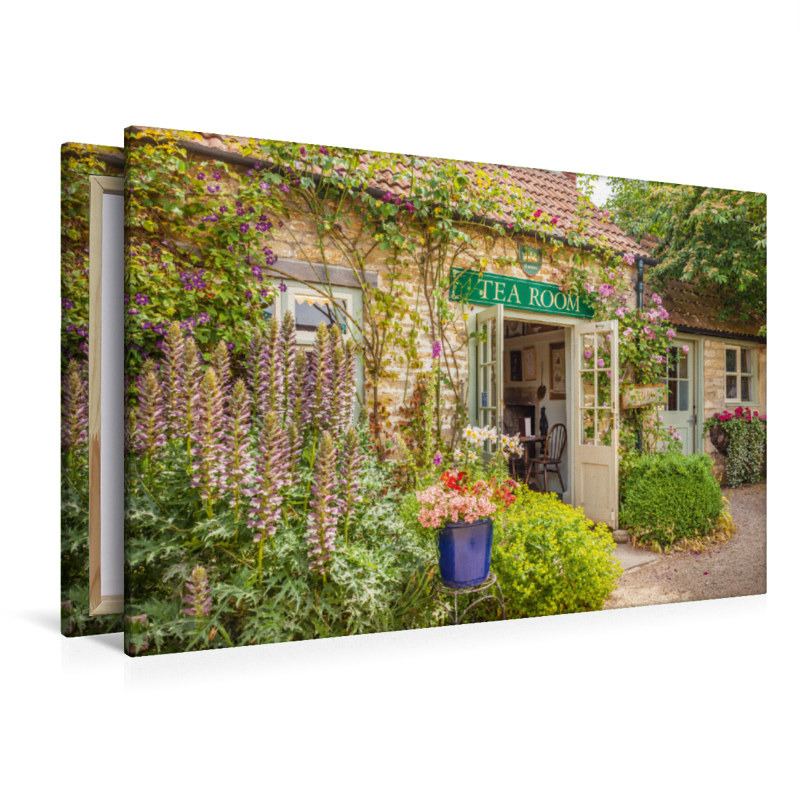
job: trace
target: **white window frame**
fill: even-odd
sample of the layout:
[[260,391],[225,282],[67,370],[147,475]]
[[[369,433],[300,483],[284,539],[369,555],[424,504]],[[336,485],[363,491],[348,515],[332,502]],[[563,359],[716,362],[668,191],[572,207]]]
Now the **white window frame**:
[[[342,308],[348,316],[353,316],[353,297],[349,292],[339,291],[334,288],[332,292],[317,290],[304,286],[289,286],[282,301],[282,318],[288,309],[295,317],[295,305],[297,296],[311,296],[318,295],[322,299],[330,299],[332,294],[334,302]],[[304,331],[296,330],[296,340],[299,345],[312,345],[316,336],[316,331]],[[346,324],[346,329],[343,333],[345,340],[350,338],[352,324],[348,318]]]
[[[725,342],[723,359],[725,367],[723,388],[725,395],[725,405],[733,405],[758,406],[758,348]],[[751,377],[750,400],[741,400],[741,377]],[[751,373],[741,373],[741,351],[749,351],[751,362]],[[728,371],[727,366],[727,350],[736,350],[736,372]],[[735,398],[728,397],[727,378],[734,375],[737,377],[736,386],[737,392]]]

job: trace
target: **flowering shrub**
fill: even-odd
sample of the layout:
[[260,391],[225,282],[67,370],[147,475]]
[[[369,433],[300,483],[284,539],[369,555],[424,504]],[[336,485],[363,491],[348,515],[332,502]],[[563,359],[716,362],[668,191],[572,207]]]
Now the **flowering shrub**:
[[704,422],[704,435],[714,428],[720,428],[728,434],[729,440],[727,455],[727,473],[729,486],[735,487],[760,480],[766,452],[766,416],[753,411],[749,408],[738,407],[734,412],[726,411],[716,413]]
[[[440,616],[430,600],[428,565],[433,556],[431,543],[415,537],[397,515],[398,498],[389,485],[389,469],[377,465],[367,446],[365,426],[352,426],[355,396],[354,349],[335,328],[319,327],[312,349],[302,352],[295,342],[293,319],[270,321],[265,331],[252,334],[245,365],[232,364],[224,343],[205,354],[176,321],[167,330],[161,359],[146,361],[129,395],[125,549],[128,610],[143,623],[126,625],[126,651],[135,655],[436,625]],[[84,377],[76,365],[65,384],[64,447],[76,470],[83,468],[85,441],[74,431],[84,412]]]
[[558,501],[555,495],[532,492],[524,485],[516,490],[516,501],[503,518],[502,527],[496,530],[491,568],[501,583],[506,600],[506,613],[509,618],[521,618],[601,609],[605,600],[616,587],[616,581],[623,571],[619,561],[613,556],[614,544],[610,530],[602,524],[592,527],[581,511]]
[[686,456],[673,453],[658,453],[651,456],[642,457],[635,462],[628,477],[620,511],[620,524],[627,529],[640,541],[659,549],[669,549],[679,540],[707,536],[713,532],[723,508],[723,500],[720,486],[711,473],[711,460],[705,453]]

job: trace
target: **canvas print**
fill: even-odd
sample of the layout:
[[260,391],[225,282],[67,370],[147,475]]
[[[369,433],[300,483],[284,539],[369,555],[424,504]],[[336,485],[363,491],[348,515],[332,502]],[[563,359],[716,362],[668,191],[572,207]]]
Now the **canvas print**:
[[[125,649],[136,656],[490,621],[764,592],[760,508],[765,495],[766,401],[766,200],[763,195],[267,139],[131,126],[125,136],[126,405]],[[755,555],[747,578],[718,556],[734,536],[746,536]],[[619,402],[634,386],[663,385],[649,402],[624,410]],[[736,528],[738,503],[755,507],[749,528]],[[538,352],[544,364],[532,372],[520,354]]]
[[90,183],[94,179],[121,179],[125,167],[121,148],[66,142],[61,148],[61,454],[61,629],[67,637],[121,631],[122,613],[104,613],[99,604],[93,606],[90,595],[90,494],[89,377],[90,231],[97,223],[91,219]]

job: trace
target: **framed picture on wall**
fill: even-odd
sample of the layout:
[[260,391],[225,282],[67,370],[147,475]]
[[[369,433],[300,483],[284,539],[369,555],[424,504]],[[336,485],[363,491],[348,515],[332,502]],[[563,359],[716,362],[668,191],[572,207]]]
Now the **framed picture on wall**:
[[558,343],[551,343],[550,348],[550,394],[549,396],[551,400],[559,400],[566,399],[566,377],[565,354],[565,345],[562,341]]
[[537,380],[536,359],[536,347],[531,347],[522,351],[522,358],[523,380],[528,381]]
[[522,367],[522,351],[510,351],[510,378],[511,382],[520,382],[523,380]]
[[510,320],[505,323],[505,338],[515,338],[523,335],[524,329],[524,323],[520,321]]

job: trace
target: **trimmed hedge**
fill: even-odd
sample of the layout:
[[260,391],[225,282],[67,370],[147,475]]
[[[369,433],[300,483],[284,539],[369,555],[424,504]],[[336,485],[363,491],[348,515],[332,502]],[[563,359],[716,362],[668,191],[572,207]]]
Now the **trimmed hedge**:
[[621,525],[643,542],[653,542],[667,549],[680,539],[707,536],[713,531],[723,507],[722,491],[711,471],[711,458],[706,454],[689,455],[658,453],[637,459],[631,466],[625,482],[625,495],[622,500],[620,519]]
[[523,485],[517,491],[517,498],[503,518],[502,526],[496,523],[492,559],[492,570],[497,576],[506,599],[507,618],[521,618],[601,609],[606,599],[616,587],[616,581],[623,571],[619,562],[613,554],[614,544],[610,529],[603,525],[591,526],[582,511],[560,502],[554,494],[536,494]]

